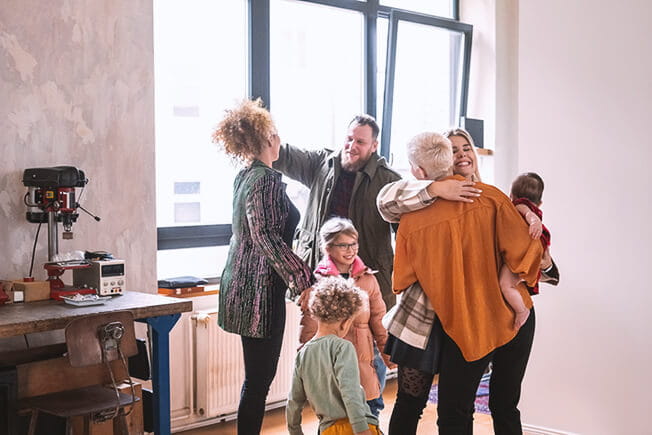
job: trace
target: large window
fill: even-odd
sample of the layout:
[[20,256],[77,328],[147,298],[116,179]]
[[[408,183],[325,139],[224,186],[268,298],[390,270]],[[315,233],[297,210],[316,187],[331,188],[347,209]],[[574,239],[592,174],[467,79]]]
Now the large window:
[[[229,160],[220,154],[211,140],[211,130],[226,108],[247,95],[247,61],[246,0],[231,0],[227,2],[208,0],[156,0],[154,4],[155,85],[157,203],[157,227],[162,228],[175,228],[179,231],[193,231],[208,225],[229,224],[231,220],[232,180],[236,170]],[[176,245],[168,243],[165,247],[173,248],[159,250],[157,264],[160,278],[179,275],[215,276],[220,273],[215,270],[226,254],[224,246],[196,247],[186,241]]]
[[[270,23],[270,88],[272,105],[271,109],[282,141],[308,149],[317,149],[340,146],[344,140],[344,128],[354,114],[364,112],[364,16],[360,12],[310,3],[287,0],[272,0]],[[308,189],[294,180],[286,179],[288,194],[299,210],[306,210]]]
[[[271,111],[283,141],[307,148],[338,148],[342,145],[349,120],[357,113],[365,112],[375,116],[381,126],[381,151],[399,171],[405,170],[404,147],[409,137],[423,130],[438,130],[456,123],[460,116],[465,114],[471,27],[456,20],[457,1],[351,0],[158,0],[154,2],[158,257],[159,278],[177,275],[220,276],[230,235],[232,182],[237,169],[210,141],[211,131],[223,115],[224,109],[245,97],[261,97]],[[290,195],[302,212],[305,208],[306,189],[288,180]]]
[[[466,50],[462,50],[465,34],[454,28],[443,27],[441,19],[409,14],[398,11],[391,11],[389,22],[384,94],[383,133],[381,140],[381,150],[385,155],[389,155],[392,166],[404,176],[409,175],[409,165],[405,151],[405,147],[410,138],[421,131],[436,131],[456,124],[461,112],[461,101],[466,97],[461,94],[464,70],[459,66],[464,63],[461,54]],[[470,37],[466,37],[468,45],[470,48]]]

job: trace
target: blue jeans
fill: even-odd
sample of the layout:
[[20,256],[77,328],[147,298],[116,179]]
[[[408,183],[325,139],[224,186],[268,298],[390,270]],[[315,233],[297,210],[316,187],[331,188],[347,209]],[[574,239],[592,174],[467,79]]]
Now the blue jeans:
[[378,349],[376,345],[374,345],[374,359],[373,363],[379,381],[380,387],[380,397],[367,401],[372,414],[376,417],[378,417],[381,410],[384,409],[384,403],[382,395],[386,382],[386,373],[387,369]]

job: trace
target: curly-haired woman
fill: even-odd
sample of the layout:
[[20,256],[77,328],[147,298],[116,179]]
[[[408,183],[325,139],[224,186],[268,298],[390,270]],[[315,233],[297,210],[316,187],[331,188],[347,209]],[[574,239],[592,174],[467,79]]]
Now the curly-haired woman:
[[241,335],[244,356],[245,374],[238,411],[238,434],[258,434],[261,428],[267,394],[277,368],[285,324],[285,295],[288,288],[292,298],[311,286],[314,280],[310,269],[292,252],[291,244],[295,228],[299,220],[299,212],[287,196],[281,174],[270,167],[279,155],[280,140],[270,114],[259,100],[253,101],[246,100],[228,111],[213,134],[213,140],[221,145],[226,154],[245,165],[234,180],[233,199],[232,236],[225,268],[221,277],[218,324],[226,331]]

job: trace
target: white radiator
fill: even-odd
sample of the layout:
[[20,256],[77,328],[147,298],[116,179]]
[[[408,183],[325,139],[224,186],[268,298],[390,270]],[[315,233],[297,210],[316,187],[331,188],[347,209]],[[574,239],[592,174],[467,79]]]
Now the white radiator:
[[[217,324],[217,313],[213,311],[198,312],[194,317],[194,335],[196,401],[196,413],[203,418],[211,418],[236,413],[239,401],[241,388],[244,377],[244,368],[240,336],[224,332]],[[283,406],[287,398],[291,383],[299,333],[299,310],[295,303],[288,302],[286,306],[287,310],[286,324],[282,348],[276,376],[270,388],[266,403],[268,407]]]

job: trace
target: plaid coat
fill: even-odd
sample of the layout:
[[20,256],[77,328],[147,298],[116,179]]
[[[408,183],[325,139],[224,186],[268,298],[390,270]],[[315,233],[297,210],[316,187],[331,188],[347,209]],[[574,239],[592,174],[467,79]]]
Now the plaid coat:
[[434,310],[427,296],[423,291],[419,283],[416,282],[403,292],[397,304],[387,314],[383,320],[383,322],[388,332],[405,343],[417,348],[422,349],[426,348],[436,315]]

